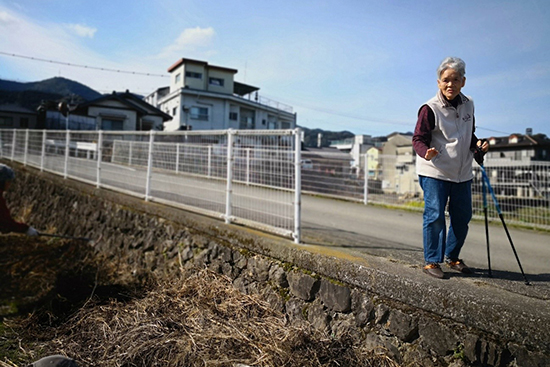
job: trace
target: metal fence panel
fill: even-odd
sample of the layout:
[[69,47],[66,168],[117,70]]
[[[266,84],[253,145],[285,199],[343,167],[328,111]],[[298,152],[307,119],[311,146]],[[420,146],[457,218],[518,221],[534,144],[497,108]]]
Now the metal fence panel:
[[299,130],[244,131],[152,132],[41,130],[0,130],[0,153],[2,157],[18,161],[50,172],[133,195],[223,218],[229,223],[239,222],[294,238],[299,243],[300,186],[295,184],[300,174],[296,160],[299,155]]
[[[414,156],[382,155],[365,155],[359,164],[351,161],[350,155],[311,150],[300,152],[299,130],[235,131],[138,132],[33,130],[14,130],[0,129],[0,156],[55,173],[132,194],[146,199],[159,201],[222,218],[229,222],[241,222],[299,239],[301,191],[359,201],[423,210],[422,191],[418,185]],[[546,229],[550,228],[550,162],[486,160],[485,168],[501,208],[508,222]],[[474,162],[472,192],[474,217],[481,218],[483,214],[483,204],[481,196],[481,171]],[[496,210],[489,204],[489,219],[498,220]]]
[[[532,226],[536,228],[550,229],[550,162],[532,162],[524,163],[511,161],[507,162],[492,162],[488,161],[484,166],[492,188],[507,223]],[[483,216],[483,209],[481,183],[481,171],[479,167],[474,167],[474,180],[472,189],[474,216],[479,218]],[[489,217],[493,220],[498,220],[498,214],[489,196],[489,203],[488,207]]]
[[146,132],[123,132],[103,131],[101,163],[101,186],[108,187],[131,193],[140,197],[145,197],[146,191],[148,156],[148,147],[150,138],[150,134]]
[[43,169],[55,173],[63,175],[65,173],[64,160],[66,148],[66,131],[46,131],[45,147],[43,150],[44,154],[43,163]]
[[199,209],[217,217],[223,217],[225,210],[226,184],[225,177],[226,168],[227,136],[224,132],[179,132],[177,133],[157,133],[153,147],[153,172],[151,180],[151,197]]

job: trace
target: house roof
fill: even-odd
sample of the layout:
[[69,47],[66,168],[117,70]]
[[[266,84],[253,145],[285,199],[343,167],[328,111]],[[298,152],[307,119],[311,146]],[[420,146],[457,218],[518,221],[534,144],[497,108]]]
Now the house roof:
[[525,135],[516,133],[508,136],[498,137],[491,137],[488,139],[491,143],[491,149],[504,149],[502,150],[538,146],[550,146],[550,139],[544,134]]
[[111,100],[115,100],[131,109],[136,110],[139,115],[152,115],[161,116],[165,122],[173,117],[169,115],[161,111],[161,110],[139,98],[127,90],[126,92],[122,93],[113,92],[112,94],[107,94],[94,100],[83,103],[78,106],[79,110],[88,108],[91,106],[101,105],[105,101]]
[[303,158],[316,158],[335,159],[339,160],[348,161],[351,159],[351,155],[348,153],[342,152],[338,149],[329,147],[325,148],[315,148],[309,147],[304,149],[303,150]]
[[194,64],[198,64],[212,69],[216,69],[233,73],[237,73],[239,71],[238,70],[230,68],[222,67],[220,66],[210,65],[205,61],[191,59],[185,58],[181,58],[180,60],[176,61],[173,65],[168,68],[168,72],[172,73],[171,72],[183,64],[189,63]]
[[243,96],[259,90],[260,88],[249,85],[235,81],[234,82],[234,88],[233,93],[239,95],[239,96]]
[[2,104],[4,105],[0,105],[0,112],[7,112],[23,114],[31,114],[35,116],[36,112],[16,104]]

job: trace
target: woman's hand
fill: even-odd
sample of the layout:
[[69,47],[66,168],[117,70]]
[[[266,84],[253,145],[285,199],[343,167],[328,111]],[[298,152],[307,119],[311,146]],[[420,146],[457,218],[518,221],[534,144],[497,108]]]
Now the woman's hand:
[[489,145],[488,141],[483,139],[484,140],[478,140],[477,142],[477,146],[480,147],[481,147],[481,149],[485,154],[489,149]]
[[434,148],[429,148],[426,153],[424,158],[429,161],[438,155],[440,153]]

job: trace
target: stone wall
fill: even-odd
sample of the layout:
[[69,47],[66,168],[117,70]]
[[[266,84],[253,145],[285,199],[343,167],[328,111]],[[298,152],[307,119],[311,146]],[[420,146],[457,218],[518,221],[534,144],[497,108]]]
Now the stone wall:
[[446,316],[433,312],[412,299],[410,304],[391,296],[402,291],[402,281],[388,274],[379,274],[357,259],[340,258],[306,249],[287,240],[189,213],[106,190],[98,190],[90,186],[6,161],[17,171],[17,180],[5,197],[15,213],[40,230],[94,239],[96,247],[113,259],[131,264],[135,274],[152,271],[159,272],[177,271],[180,267],[207,267],[231,278],[235,287],[244,293],[261,295],[275,308],[284,313],[290,322],[309,322],[313,327],[326,331],[328,336],[337,338],[345,334],[354,335],[373,348],[377,348],[404,365],[422,366],[473,365],[502,366],[548,366],[548,345],[506,329],[496,321],[492,322],[496,332],[479,326],[493,315],[468,316],[481,322],[463,320],[451,302]]

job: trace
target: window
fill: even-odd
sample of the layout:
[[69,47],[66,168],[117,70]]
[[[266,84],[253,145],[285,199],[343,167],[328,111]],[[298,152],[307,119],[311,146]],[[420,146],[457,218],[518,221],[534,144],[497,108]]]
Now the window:
[[176,107],[174,107],[172,111],[172,116],[176,116],[178,108]]
[[20,120],[20,128],[28,128],[29,126],[29,118],[27,118],[21,117]]
[[185,76],[191,78],[202,79],[202,73],[187,71],[185,74]]
[[224,85],[224,79],[218,78],[209,78],[209,83],[210,85],[219,86],[223,87]]
[[13,119],[12,117],[4,116],[0,116],[0,126],[8,127],[12,127],[13,125]]
[[178,84],[180,83],[181,79],[181,75],[179,72],[177,75],[176,73],[175,79],[175,83]]
[[208,119],[208,108],[200,107],[191,107],[190,112],[190,118],[193,119],[207,121]]
[[109,130],[122,131],[123,129],[123,121],[121,120],[103,118],[102,121],[102,125],[101,125],[103,130]]
[[229,119],[235,121],[239,120],[238,119],[238,113],[236,112],[230,112],[229,115]]

